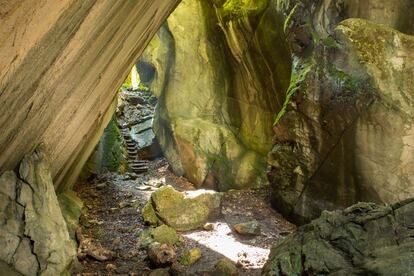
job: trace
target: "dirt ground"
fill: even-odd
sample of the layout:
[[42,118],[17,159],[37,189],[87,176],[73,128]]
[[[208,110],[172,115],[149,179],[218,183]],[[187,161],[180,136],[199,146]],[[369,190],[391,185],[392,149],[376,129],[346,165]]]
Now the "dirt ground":
[[[170,185],[181,191],[194,189],[193,185],[184,178],[173,175],[168,168],[168,164],[162,157],[150,162],[148,172],[140,175],[127,174],[123,175],[109,173],[97,176],[87,182],[79,183],[75,190],[84,202],[86,207],[86,212],[81,218],[81,228],[83,235],[115,253],[114,258],[108,261],[98,261],[89,257],[81,261],[81,266],[73,275],[148,275],[152,270],[148,261],[146,251],[139,248],[138,238],[141,231],[147,228],[144,224],[139,211],[145,204],[153,191],[164,185]],[[269,191],[266,187],[259,190],[229,191],[224,194],[222,209],[222,216],[217,220],[211,222],[214,226],[214,231],[201,230],[179,233],[182,237],[182,242],[175,247],[178,257],[186,249],[198,247],[202,252],[202,258],[191,266],[176,265],[172,271],[176,275],[210,275],[217,261],[225,257],[234,262],[239,270],[239,275],[260,275],[260,271],[267,258],[270,247],[282,241],[286,235],[295,230],[295,226],[286,221],[283,217],[271,208],[268,198]],[[256,236],[242,236],[234,232],[232,226],[238,223],[250,221],[254,219],[261,224],[261,234]]]

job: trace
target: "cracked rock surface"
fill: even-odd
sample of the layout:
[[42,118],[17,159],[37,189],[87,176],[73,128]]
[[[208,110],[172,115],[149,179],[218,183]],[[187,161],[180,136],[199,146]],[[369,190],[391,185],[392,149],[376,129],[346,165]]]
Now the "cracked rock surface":
[[414,268],[414,199],[410,199],[391,206],[380,206],[373,203],[359,203],[341,211],[323,212],[321,217],[300,228],[279,245],[272,248],[269,259],[263,271],[263,275],[387,275],[412,275]]
[[70,240],[66,224],[62,216],[47,162],[44,155],[40,150],[31,155],[25,157],[20,165],[18,174],[8,171],[0,176],[0,237],[0,267],[10,270],[7,275],[59,275],[68,269],[76,255],[74,244]]

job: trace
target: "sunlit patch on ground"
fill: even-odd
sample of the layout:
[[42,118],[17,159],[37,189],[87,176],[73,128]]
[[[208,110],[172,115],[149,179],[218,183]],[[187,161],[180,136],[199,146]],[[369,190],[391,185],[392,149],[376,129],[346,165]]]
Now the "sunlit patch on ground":
[[237,239],[230,226],[224,222],[217,222],[212,224],[214,225],[214,230],[209,232],[203,231],[197,231],[190,233],[184,234],[184,236],[195,241],[200,244],[224,256],[237,263],[249,268],[262,268],[267,259],[270,251],[271,250],[243,243]]

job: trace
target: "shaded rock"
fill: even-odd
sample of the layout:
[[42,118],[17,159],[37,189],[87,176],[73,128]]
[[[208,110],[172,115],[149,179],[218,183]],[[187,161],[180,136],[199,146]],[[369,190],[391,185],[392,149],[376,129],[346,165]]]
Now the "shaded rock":
[[144,206],[141,211],[142,216],[144,221],[147,225],[155,226],[160,224],[160,222],[156,214],[153,206],[151,202],[149,200]]
[[164,267],[170,265],[176,261],[176,254],[173,248],[170,246],[166,244],[153,243],[148,249],[148,257],[152,264],[157,267]]
[[61,212],[53,184],[45,154],[40,149],[31,155],[24,158],[20,166],[18,175],[12,172],[6,172],[0,176],[0,216],[1,220],[0,227],[0,262],[8,265],[12,269],[24,275],[58,275],[67,271],[74,260],[76,255],[75,244],[71,241],[66,224]]
[[194,248],[184,252],[180,259],[180,263],[183,265],[189,266],[193,264],[199,260],[202,256],[202,253],[200,249],[198,248]]
[[229,260],[224,258],[224,259],[219,260],[216,264],[214,268],[213,275],[216,276],[233,276],[238,275],[238,270],[234,263]]
[[[120,130],[118,126],[117,120],[115,115],[113,115],[109,123],[106,127],[97,145],[95,150],[86,163],[84,169],[84,174],[90,173],[95,174],[99,174],[103,173],[107,171],[116,172],[122,170],[127,166],[126,151],[123,140]],[[98,190],[105,187],[105,183],[101,183],[97,185]]]
[[161,226],[154,228],[150,228],[145,230],[140,233],[139,238],[139,243],[141,248],[148,248],[151,244],[156,242],[161,244],[165,244],[172,245],[176,244],[180,241],[179,237],[174,229],[166,225],[161,225]]
[[157,216],[161,221],[177,230],[183,231],[190,230],[202,227],[206,222],[210,218],[218,215],[221,207],[221,194],[212,191],[200,190],[184,193],[179,192],[170,186],[164,186],[154,192],[151,196],[150,202]]
[[244,222],[246,223],[240,223],[233,226],[236,232],[242,235],[259,235],[261,231],[261,227],[258,221],[254,220],[255,221]]
[[161,149],[158,143],[154,133],[152,129],[153,120],[151,118],[147,120],[132,126],[131,131],[131,138],[137,143],[138,153],[140,159],[153,159],[162,155]]
[[[414,126],[413,116],[414,92],[413,74],[414,70],[413,53],[414,37],[399,32],[386,26],[361,19],[345,19],[358,10],[361,15],[376,21],[383,21],[394,27],[402,27],[386,15],[391,12],[387,9],[375,9],[375,16],[359,7],[375,5],[373,1],[355,1],[348,5],[340,5],[341,1],[317,2],[302,0],[296,5],[292,1],[285,13],[291,15],[287,18],[285,31],[294,56],[291,84],[286,94],[285,102],[275,121],[275,144],[269,155],[269,178],[272,189],[272,202],[276,209],[298,223],[305,223],[319,216],[322,210],[332,210],[346,207],[361,201],[384,203],[393,203],[414,195],[414,157],[412,153]],[[378,0],[378,6],[394,5],[387,1]],[[404,20],[405,16],[395,14],[394,18]],[[398,1],[398,5],[406,6],[407,1]],[[311,40],[301,39],[308,36]]]
[[84,207],[84,204],[74,191],[66,191],[66,192],[59,194],[58,197],[59,204],[68,229],[68,231],[72,239],[75,239],[75,234],[76,230],[79,226],[80,222],[79,219],[81,215],[82,211]]
[[380,206],[373,203],[359,203],[341,211],[328,212],[324,211],[321,217],[299,228],[298,231],[288,237],[280,244],[272,248],[268,261],[263,270],[263,275],[317,275],[324,274],[347,275],[409,275],[413,274],[414,256],[414,241],[412,237],[414,233],[413,227],[414,223],[414,198],[391,206]]

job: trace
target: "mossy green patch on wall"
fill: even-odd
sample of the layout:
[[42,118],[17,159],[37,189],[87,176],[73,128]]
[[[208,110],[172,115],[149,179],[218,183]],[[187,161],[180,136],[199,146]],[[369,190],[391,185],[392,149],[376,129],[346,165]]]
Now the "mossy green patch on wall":
[[110,171],[115,172],[120,170],[123,171],[127,168],[126,152],[125,151],[123,139],[119,129],[115,115],[113,115],[111,120],[108,125],[105,129],[103,134],[94,152],[89,159],[85,166],[85,170],[83,174],[92,173],[101,173],[105,171]]

